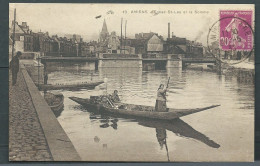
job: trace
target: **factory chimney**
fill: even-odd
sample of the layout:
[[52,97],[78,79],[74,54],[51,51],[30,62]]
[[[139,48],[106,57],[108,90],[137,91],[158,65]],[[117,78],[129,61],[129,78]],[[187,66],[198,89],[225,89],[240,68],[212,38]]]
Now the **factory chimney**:
[[170,23],[168,23],[168,38],[170,38]]

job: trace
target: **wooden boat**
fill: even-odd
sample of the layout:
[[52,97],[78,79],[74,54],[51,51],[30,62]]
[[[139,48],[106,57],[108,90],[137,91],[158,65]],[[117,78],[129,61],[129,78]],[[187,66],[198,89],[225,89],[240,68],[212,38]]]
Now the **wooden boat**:
[[80,89],[84,88],[89,89],[93,89],[97,86],[105,82],[101,81],[98,81],[96,82],[86,82],[75,84],[58,84],[54,85],[50,84],[40,84],[39,86],[39,90],[50,90],[67,89]]
[[64,105],[64,98],[63,94],[59,93],[54,93],[48,92],[44,94],[44,97],[47,103],[53,111],[58,111],[62,109]]
[[220,105],[214,105],[206,107],[201,108],[187,109],[178,109],[170,108],[169,107],[168,112],[156,112],[152,106],[136,105],[132,104],[120,103],[116,103],[114,107],[110,106],[109,104],[95,103],[90,100],[91,99],[86,99],[75,97],[68,97],[72,100],[88,108],[91,108],[100,110],[105,111],[111,113],[126,115],[131,116],[147,118],[155,119],[170,120],[178,118],[195,113],[210,109],[218,106]]

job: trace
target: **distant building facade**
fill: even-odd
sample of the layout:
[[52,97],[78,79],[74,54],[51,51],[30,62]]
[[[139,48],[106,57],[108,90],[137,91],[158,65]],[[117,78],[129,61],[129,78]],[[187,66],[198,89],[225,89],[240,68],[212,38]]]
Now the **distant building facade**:
[[33,42],[34,44],[33,39],[33,34],[32,36],[31,32],[30,30],[30,34],[24,34],[24,52],[33,52],[34,51],[33,46]]
[[204,53],[204,50],[202,44],[197,42],[186,40],[188,39],[184,38],[176,37],[172,32],[172,37],[169,37],[169,34],[167,40],[165,41],[164,48],[164,52],[168,54],[182,54],[186,56],[184,57],[194,58],[199,57],[203,57]]
[[[10,29],[9,30],[9,35],[12,40],[14,36],[15,44],[15,51],[28,52],[33,52],[34,50],[34,37],[31,30],[30,31],[29,27],[26,22],[22,22],[22,25],[19,25],[17,21],[14,25],[14,22],[12,22],[12,25]],[[13,29],[15,26],[15,32],[13,35]]]
[[[50,37],[48,32],[32,32],[26,22],[22,22],[20,26],[17,22],[14,24],[13,22],[11,28],[9,28],[9,43],[10,51],[12,51],[11,46],[13,36],[15,39],[15,51],[28,52],[39,52],[43,55],[48,56],[93,56],[97,50],[97,45],[98,43],[93,41],[89,43],[84,42],[80,35],[74,34],[72,35],[68,34],[63,37],[58,37],[56,34]],[[114,40],[112,36],[109,42],[112,47],[109,49],[113,50],[114,46]],[[15,26],[15,35],[13,35],[13,27]],[[107,29],[105,24],[103,32]],[[105,34],[107,33],[102,33]],[[102,35],[105,36],[107,35]]]
[[[122,37],[117,36],[116,32],[109,33],[105,19],[103,23],[102,29],[99,35],[98,42],[84,42],[80,35],[76,34],[67,34],[63,37],[59,37],[56,35],[50,37],[48,33],[39,32],[35,33],[30,30],[26,22],[22,22],[20,26],[16,21],[15,26],[15,50],[23,52],[40,52],[44,55],[49,56],[94,56],[98,53],[132,54],[142,54],[146,55],[151,54],[182,54],[188,57],[203,57],[205,54],[205,49],[201,43],[190,41],[185,38],[176,37],[172,34],[170,38],[170,28],[168,31],[168,37],[165,41],[162,36],[158,35],[158,33],[151,32],[145,33],[139,33],[135,34],[135,38],[133,39]],[[11,40],[13,39],[12,26],[9,30]]]
[[[24,38],[25,32],[18,24],[18,22],[12,22],[12,25],[10,29],[9,30],[9,34],[10,38],[15,40],[15,44],[14,46],[15,52],[19,51],[24,52]],[[13,35],[13,31],[14,29],[13,29],[15,27],[15,32]]]
[[154,34],[147,40],[146,45],[146,49],[147,53],[162,53],[163,51],[163,47],[164,43],[163,39],[156,34]]
[[107,48],[108,48],[107,52],[110,53],[118,53],[118,50],[120,50],[120,42],[119,38],[116,34],[116,32],[111,32],[111,33],[107,38]]
[[96,48],[97,42],[91,41],[93,42],[86,43],[88,42],[83,42],[79,43],[79,55],[82,56],[87,57],[91,57],[95,56],[96,50]]
[[97,51],[97,52],[106,53],[120,53],[120,42],[119,38],[114,31],[109,34],[106,23],[106,21],[104,20],[101,32],[100,31],[99,40],[97,46],[98,46]]

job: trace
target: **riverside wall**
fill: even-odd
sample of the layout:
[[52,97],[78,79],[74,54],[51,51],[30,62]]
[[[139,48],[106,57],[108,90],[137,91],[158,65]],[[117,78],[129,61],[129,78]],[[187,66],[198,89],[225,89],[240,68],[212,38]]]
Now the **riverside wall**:
[[255,80],[255,71],[253,63],[252,66],[253,67],[247,68],[240,67],[227,65],[222,65],[222,74],[225,75],[230,76],[234,76],[236,77],[238,82],[243,83],[248,83],[253,84]]
[[12,74],[10,71],[9,80],[10,84],[9,85],[9,160],[12,161],[53,161],[53,159],[43,132],[41,125],[39,121],[38,116],[33,104],[21,71],[20,72],[18,72],[16,85],[15,83],[14,87],[11,83],[12,81]]
[[[19,74],[21,78],[20,79],[24,85],[26,87],[24,91],[28,94],[29,98],[30,99],[26,99],[31,103],[32,107],[31,111],[32,111],[35,116],[31,116],[31,114],[25,114],[23,119],[29,121],[36,121],[39,125],[41,129],[36,131],[40,133],[35,135],[40,138],[37,139],[43,139],[43,144],[49,147],[44,149],[48,150],[45,154],[48,160],[57,161],[80,161],[81,159],[75,148],[65,132],[59,123],[51,109],[48,105],[29,75],[23,64],[21,64],[20,70]],[[37,152],[38,151],[34,147],[30,147],[31,145],[31,139],[24,140],[21,138],[13,138],[13,143],[19,142],[27,146],[31,149]],[[45,161],[44,156],[40,156],[43,157],[38,159],[31,157],[26,151],[21,153],[27,156],[22,159],[25,161]],[[25,130],[21,130],[21,135],[25,137],[30,133],[32,133],[35,126],[28,124]],[[19,125],[13,126],[18,123],[24,123],[18,118],[10,122],[10,126],[14,131],[19,130]],[[27,109],[30,109],[25,106],[24,108],[18,107],[15,108],[17,112],[22,112]],[[12,96],[10,96],[12,101],[14,105],[19,102],[12,99]],[[14,147],[10,146],[8,150],[12,151]],[[19,93],[18,88],[15,92],[14,90],[13,93]],[[37,142],[34,142],[35,146],[38,147]],[[25,110],[19,110],[23,108]],[[28,131],[27,133],[22,131]],[[50,154],[48,157],[48,151]],[[10,157],[17,156],[15,155]]]

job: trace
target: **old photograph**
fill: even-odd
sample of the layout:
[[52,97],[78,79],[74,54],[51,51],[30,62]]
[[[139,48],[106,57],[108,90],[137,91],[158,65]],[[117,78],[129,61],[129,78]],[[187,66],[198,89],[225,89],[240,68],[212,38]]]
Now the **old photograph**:
[[65,161],[110,162],[254,162],[255,65],[254,38],[255,6],[250,4],[144,4],[48,3],[9,3],[9,161]]

